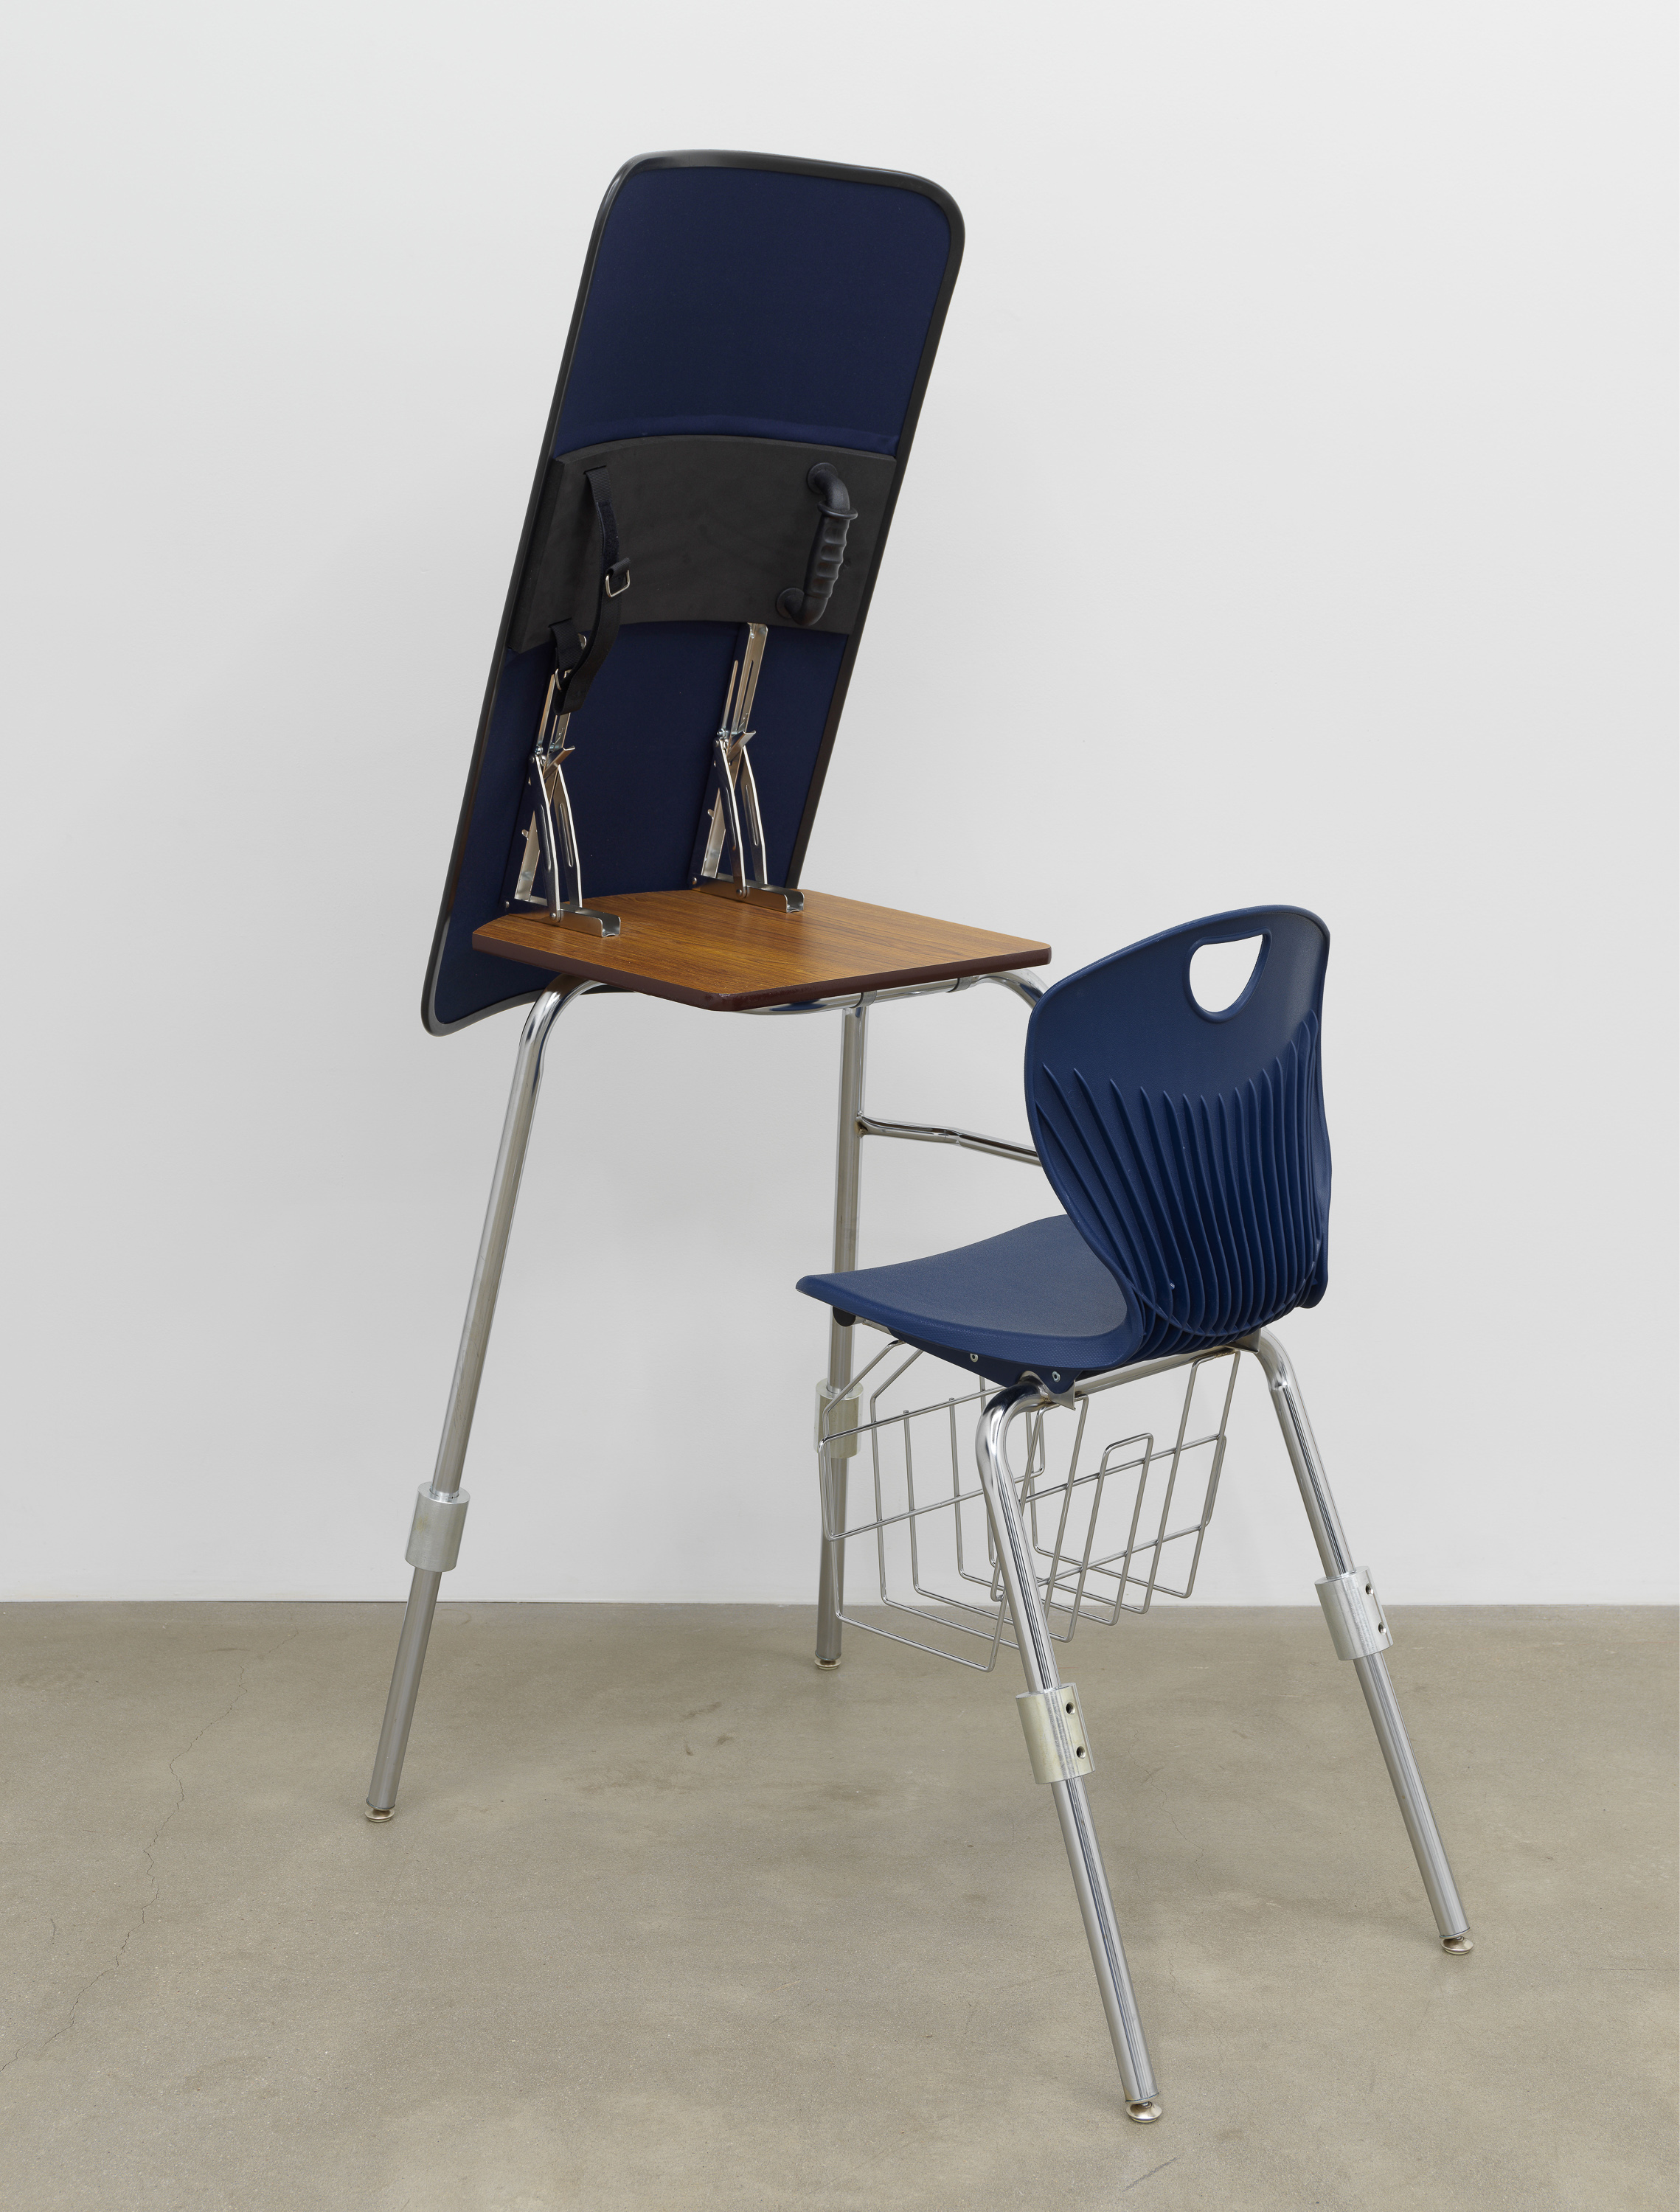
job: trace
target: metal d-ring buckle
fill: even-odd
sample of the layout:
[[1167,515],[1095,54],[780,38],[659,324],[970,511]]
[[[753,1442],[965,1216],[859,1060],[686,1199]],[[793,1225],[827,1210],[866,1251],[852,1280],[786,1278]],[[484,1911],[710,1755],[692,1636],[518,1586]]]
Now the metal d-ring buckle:
[[[616,599],[630,588],[631,578],[628,562],[615,564],[615,568],[607,571],[603,580],[605,596],[609,599]],[[616,591],[613,587],[612,579],[617,567],[622,567],[624,571],[623,580]]]

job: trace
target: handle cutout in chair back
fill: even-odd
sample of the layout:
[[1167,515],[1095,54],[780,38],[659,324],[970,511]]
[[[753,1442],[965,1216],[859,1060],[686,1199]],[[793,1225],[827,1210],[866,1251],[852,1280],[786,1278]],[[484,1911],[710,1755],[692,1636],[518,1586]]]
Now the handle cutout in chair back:
[[1190,995],[1201,1012],[1210,1018],[1220,1018],[1235,1013],[1257,982],[1269,940],[1264,933],[1238,938],[1203,941],[1191,954],[1186,972]]

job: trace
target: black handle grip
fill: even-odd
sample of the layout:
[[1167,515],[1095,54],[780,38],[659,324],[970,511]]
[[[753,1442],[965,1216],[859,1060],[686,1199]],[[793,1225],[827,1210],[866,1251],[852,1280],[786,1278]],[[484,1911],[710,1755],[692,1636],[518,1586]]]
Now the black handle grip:
[[828,608],[843,561],[849,525],[858,516],[850,503],[846,486],[831,464],[819,461],[807,472],[807,485],[821,501],[822,510],[808,559],[803,590],[789,587],[778,596],[776,607],[780,614],[802,627],[814,626]]

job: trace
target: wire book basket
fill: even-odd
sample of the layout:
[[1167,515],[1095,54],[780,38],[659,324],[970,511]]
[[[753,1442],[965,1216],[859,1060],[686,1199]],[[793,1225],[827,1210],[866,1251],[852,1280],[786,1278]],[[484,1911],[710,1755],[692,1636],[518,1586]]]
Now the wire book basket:
[[[1190,1597],[1219,1486],[1239,1356],[1234,1346],[1200,1355],[1166,1375],[1076,1388],[1070,1401],[1024,1416],[1025,1466],[1013,1475],[1053,1638],[1068,1644],[1082,1620],[1111,1626],[1122,1614],[1147,1613],[1156,1595]],[[917,1404],[916,1386],[899,1387],[925,1355],[892,1339],[819,1415],[819,1471],[825,1544],[841,1551],[836,1567],[865,1568],[871,1550],[880,1608],[902,1620],[905,1632],[842,1608],[846,1625],[984,1672],[994,1668],[1000,1649],[1016,1649],[975,1455],[975,1431],[991,1385]],[[861,1384],[886,1370],[867,1397],[867,1418],[843,1425],[848,1407],[866,1405]],[[928,1358],[919,1372],[922,1389],[944,1364]],[[1157,1425],[1124,1427],[1127,1406]],[[907,1632],[912,1620],[939,1639]]]

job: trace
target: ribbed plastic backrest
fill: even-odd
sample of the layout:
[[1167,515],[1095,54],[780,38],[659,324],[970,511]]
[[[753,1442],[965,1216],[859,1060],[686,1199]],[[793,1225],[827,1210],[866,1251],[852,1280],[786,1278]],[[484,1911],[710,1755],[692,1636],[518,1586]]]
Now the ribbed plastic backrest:
[[[1318,919],[1298,908],[1267,908],[1210,916],[1122,950],[1053,986],[1034,1010],[1025,1052],[1028,1121],[1048,1176],[1068,1213],[1144,1316],[1135,1359],[1230,1340],[1321,1297],[1326,1285],[1330,1164],[1320,1073],[1320,1016],[1329,934]],[[1202,945],[1261,938],[1255,973],[1232,1006],[1210,1015],[1190,990],[1190,962]]]

